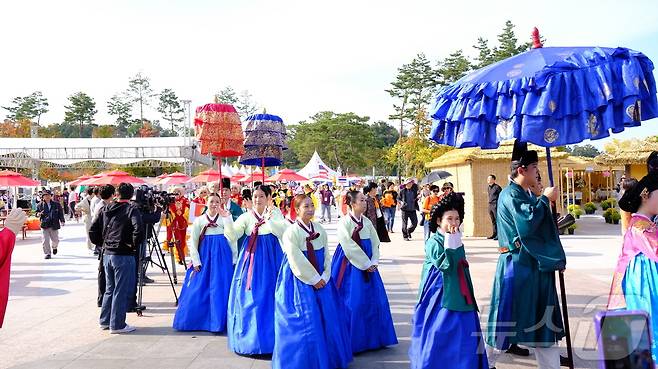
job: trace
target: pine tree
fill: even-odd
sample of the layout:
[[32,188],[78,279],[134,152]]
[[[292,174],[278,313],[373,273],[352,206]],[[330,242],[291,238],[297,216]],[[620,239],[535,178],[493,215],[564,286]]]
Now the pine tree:
[[476,63],[472,65],[474,69],[478,69],[484,67],[493,63],[494,61],[493,57],[492,52],[488,45],[488,40],[481,37],[479,37],[477,41],[477,45],[472,46],[478,51],[478,55],[476,59]]
[[440,78],[439,81],[439,85],[444,86],[455,82],[468,73],[473,67],[467,57],[464,55],[462,50],[457,50],[444,59],[443,61],[439,63],[438,74]]
[[94,115],[97,113],[95,101],[88,95],[83,92],[78,92],[68,97],[70,105],[64,107],[66,108],[64,123],[77,124],[79,127],[79,137],[83,137],[83,129],[85,124],[92,124],[94,120]]
[[500,61],[528,50],[531,44],[527,43],[517,44],[519,43],[514,31],[515,25],[509,20],[507,20],[503,29],[502,33],[498,35],[497,39],[499,44],[493,51],[493,61]]

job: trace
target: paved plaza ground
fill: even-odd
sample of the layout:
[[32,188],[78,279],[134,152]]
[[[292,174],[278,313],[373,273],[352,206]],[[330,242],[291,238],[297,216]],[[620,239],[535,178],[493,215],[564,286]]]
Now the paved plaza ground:
[[[39,232],[30,232],[26,240],[18,240],[12,260],[10,299],[4,325],[0,332],[0,367],[35,368],[270,368],[270,362],[267,358],[257,359],[235,355],[227,349],[227,336],[200,332],[176,332],[171,327],[175,308],[172,292],[165,276],[158,270],[150,269],[148,273],[157,282],[144,288],[144,303],[148,307],[142,318],[130,313],[127,322],[139,328],[135,332],[123,335],[112,335],[98,328],[99,309],[96,305],[96,274],[98,261],[86,250],[83,225],[69,222],[62,230],[59,253],[50,260],[43,260]],[[601,217],[587,216],[580,219],[577,235],[562,237],[568,259],[566,278],[571,326],[578,368],[596,368],[592,316],[604,307],[613,269],[620,247],[619,226],[606,225]],[[402,241],[397,218],[391,243],[382,245],[380,270],[385,283],[400,344],[394,347],[355,356],[350,368],[376,368],[393,369],[409,367],[408,351],[411,319],[416,298],[423,255],[422,227],[415,232],[413,242]],[[496,242],[484,239],[466,239],[465,243],[482,322],[486,322],[493,275],[498,255]],[[497,365],[499,369],[536,367],[533,356],[526,360],[504,354]],[[326,226],[331,246],[336,244],[335,222]],[[175,289],[180,290],[181,277]],[[178,267],[179,278],[184,271]]]

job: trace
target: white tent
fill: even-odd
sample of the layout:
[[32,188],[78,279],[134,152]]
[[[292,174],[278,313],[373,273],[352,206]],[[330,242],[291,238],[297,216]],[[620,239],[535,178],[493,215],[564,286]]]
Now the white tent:
[[330,178],[337,176],[339,174],[333,170],[327,165],[323,161],[320,157],[316,150],[311,158],[304,168],[298,171],[299,174],[308,178],[314,177],[323,174]]

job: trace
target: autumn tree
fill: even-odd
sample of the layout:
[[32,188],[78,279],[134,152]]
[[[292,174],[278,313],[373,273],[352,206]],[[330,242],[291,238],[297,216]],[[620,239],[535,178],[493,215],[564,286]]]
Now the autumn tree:
[[19,121],[7,119],[0,123],[0,137],[5,137],[26,138],[31,136],[31,121],[27,119],[17,120]]

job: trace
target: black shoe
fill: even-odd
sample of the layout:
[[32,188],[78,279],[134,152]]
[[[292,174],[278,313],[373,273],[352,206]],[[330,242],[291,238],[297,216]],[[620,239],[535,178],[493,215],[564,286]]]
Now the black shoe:
[[487,239],[494,239],[497,237],[494,235],[487,237]]
[[44,258],[45,259],[51,259],[51,255],[50,254],[46,254]]
[[570,367],[570,359],[569,361],[568,357],[563,357],[565,356],[560,355],[560,366],[566,367]]
[[529,356],[529,350],[524,348],[519,347],[517,344],[512,344],[508,350],[506,350],[506,354],[507,353],[519,356],[525,356],[523,357]]
[[147,276],[144,276],[142,280],[143,280],[144,283],[154,283],[155,281]]
[[493,238],[494,241],[497,241],[498,239],[497,235],[496,237]]
[[57,253],[57,248],[53,248],[52,251],[52,252],[55,256]]

